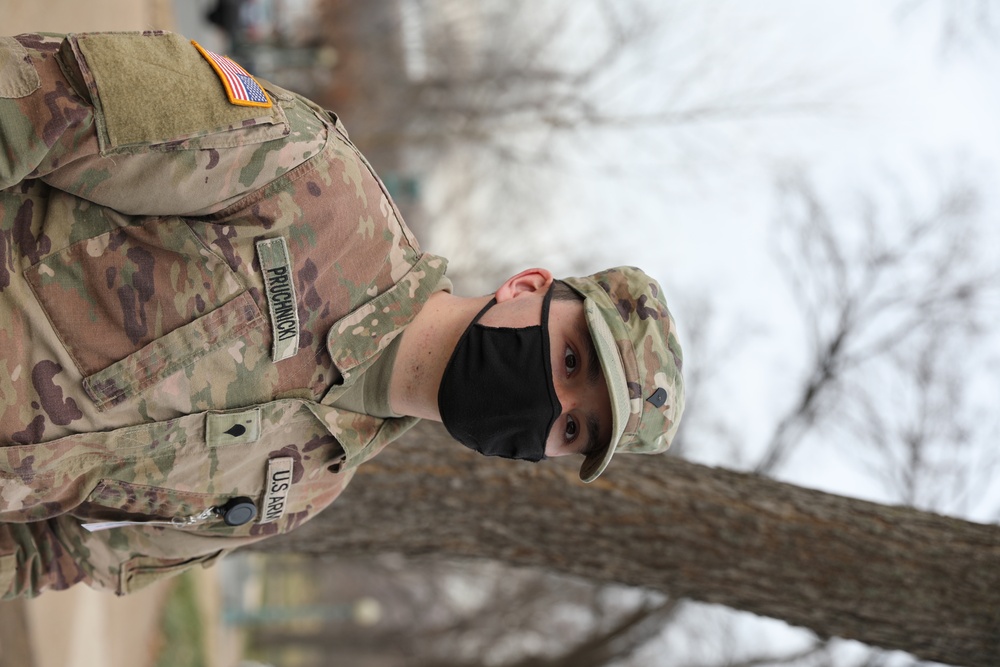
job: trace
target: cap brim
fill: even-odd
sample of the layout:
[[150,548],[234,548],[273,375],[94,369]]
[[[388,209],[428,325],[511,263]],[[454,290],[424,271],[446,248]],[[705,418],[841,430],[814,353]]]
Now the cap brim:
[[615,342],[615,336],[592,298],[588,296],[584,301],[585,316],[591,336],[606,382],[610,399],[612,416],[611,439],[605,447],[586,456],[580,471],[580,478],[585,482],[592,482],[604,471],[614,454],[621,440],[630,415],[630,398],[621,354]]

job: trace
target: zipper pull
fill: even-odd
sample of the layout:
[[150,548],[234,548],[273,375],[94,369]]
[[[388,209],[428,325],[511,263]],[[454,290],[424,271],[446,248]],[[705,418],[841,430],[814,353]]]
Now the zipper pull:
[[129,521],[110,521],[86,523],[80,525],[91,533],[126,526],[167,526],[177,528],[187,528],[202,524],[220,517],[226,525],[235,527],[243,525],[253,520],[257,514],[257,509],[253,500],[247,497],[234,497],[221,506],[212,506],[199,513],[185,517],[175,517],[169,520]]

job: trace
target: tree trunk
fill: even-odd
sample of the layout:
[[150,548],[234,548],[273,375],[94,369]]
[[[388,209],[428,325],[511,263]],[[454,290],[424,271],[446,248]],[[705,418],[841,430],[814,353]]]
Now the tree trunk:
[[347,554],[390,552],[488,558],[516,565],[538,567],[599,581],[623,583],[758,613],[812,629],[822,637],[837,636],[909,652],[921,658],[970,667],[1000,666],[1000,527],[977,524],[906,508],[886,506],[809,490],[752,475],[698,465],[672,457],[618,456],[607,473],[590,486],[578,482],[576,462],[550,461],[537,465],[480,458],[449,439],[438,425],[424,424],[361,468],[346,493],[326,512],[288,537],[262,542],[262,550]]

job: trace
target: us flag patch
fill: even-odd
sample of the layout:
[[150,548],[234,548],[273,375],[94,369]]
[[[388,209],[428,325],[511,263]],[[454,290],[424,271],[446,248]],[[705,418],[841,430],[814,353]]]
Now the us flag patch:
[[192,39],[192,43],[201,54],[210,64],[219,76],[223,84],[230,102],[235,105],[245,106],[272,107],[272,101],[264,90],[248,72],[231,59],[207,50]]

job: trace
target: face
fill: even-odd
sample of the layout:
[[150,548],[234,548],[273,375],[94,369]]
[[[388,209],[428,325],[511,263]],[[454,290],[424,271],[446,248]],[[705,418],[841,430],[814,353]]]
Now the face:
[[[604,445],[610,440],[611,428],[610,400],[604,376],[598,361],[587,326],[582,302],[552,300],[549,314],[549,333],[554,387],[563,410],[553,425],[546,441],[546,456],[551,457],[587,453]],[[519,294],[516,298],[498,304],[486,312],[480,321],[484,325],[498,327],[522,327],[540,324],[543,292]]]

